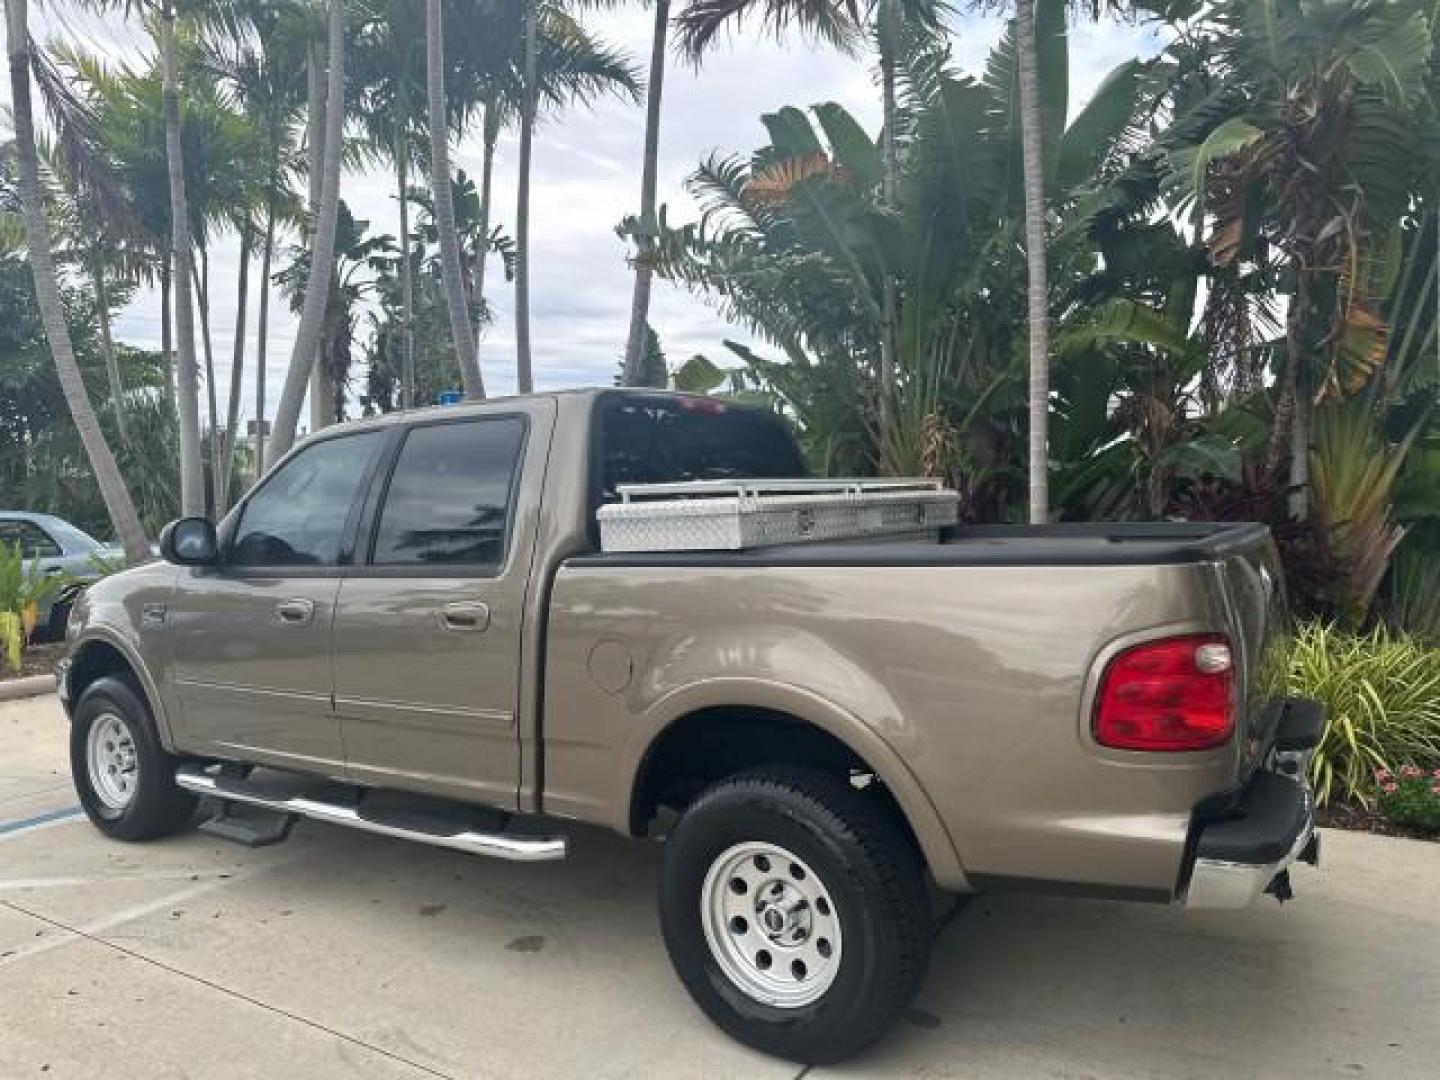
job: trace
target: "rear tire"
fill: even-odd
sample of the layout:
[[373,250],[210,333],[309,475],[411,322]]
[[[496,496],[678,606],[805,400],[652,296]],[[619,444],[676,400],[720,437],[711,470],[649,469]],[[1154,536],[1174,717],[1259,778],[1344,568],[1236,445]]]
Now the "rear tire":
[[927,971],[932,925],[922,868],[908,837],[887,806],[830,774],[791,768],[769,768],[743,774],[711,786],[685,813],[665,844],[660,895],[662,930],[675,969],[698,1006],[722,1029],[748,1046],[804,1064],[829,1064],[851,1057],[881,1036],[911,1002]]
[[150,840],[183,830],[194,817],[198,799],[176,786],[174,778],[179,761],[163,748],[144,697],[128,679],[107,677],[96,680],[85,690],[74,709],[70,741],[71,774],[83,809],[96,827],[112,838],[130,841]]

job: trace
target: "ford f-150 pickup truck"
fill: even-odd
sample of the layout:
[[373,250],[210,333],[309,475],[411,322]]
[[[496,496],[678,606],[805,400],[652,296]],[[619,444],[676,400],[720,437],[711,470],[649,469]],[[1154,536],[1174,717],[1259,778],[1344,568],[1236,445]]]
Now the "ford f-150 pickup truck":
[[681,981],[714,1022],[748,1044],[807,1063],[840,1060],[875,1040],[907,1005],[925,974],[932,928],[931,891],[1030,889],[1201,907],[1242,907],[1264,892],[1288,898],[1290,864],[1319,854],[1305,767],[1324,721],[1315,703],[1277,696],[1287,624],[1276,552],[1264,526],[1191,524],[952,528],[931,539],[800,544],[735,551],[603,552],[596,517],[623,485],[804,476],[803,458],[781,417],[721,400],[618,390],[550,394],[388,416],[327,429],[279,461],[220,524],[186,518],[165,530],[162,561],[104,579],[76,602],[59,686],[70,713],[74,783],[94,826],[117,840],[147,840],[188,826],[202,801],[213,815],[202,827],[253,843],[280,839],[297,816],[502,858],[543,861],[565,855],[567,820],[664,840],[659,901],[663,935]]

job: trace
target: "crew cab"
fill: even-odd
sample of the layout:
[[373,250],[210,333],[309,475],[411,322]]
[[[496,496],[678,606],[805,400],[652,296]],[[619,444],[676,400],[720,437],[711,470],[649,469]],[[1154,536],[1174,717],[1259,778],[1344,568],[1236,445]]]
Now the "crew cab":
[[203,799],[210,829],[254,844],[281,839],[298,816],[491,856],[544,861],[566,854],[568,821],[664,840],[659,902],[663,935],[679,976],[704,1013],[743,1042],[805,1063],[842,1060],[878,1038],[908,1004],[927,971],[933,894],[1022,888],[1197,907],[1244,907],[1264,892],[1288,898],[1290,864],[1319,854],[1305,764],[1324,723],[1315,703],[1279,696],[1287,617],[1274,544],[1263,525],[1159,524],[948,528],[937,538],[800,544],[735,551],[604,552],[596,516],[626,484],[804,476],[803,460],[782,417],[719,399],[609,390],[548,394],[386,416],[324,430],[279,461],[219,525],[187,518],[165,530],[161,561],[102,580],[76,602],[59,687],[72,719],[72,766],[79,797],[95,826],[117,840],[145,840],[190,826]]

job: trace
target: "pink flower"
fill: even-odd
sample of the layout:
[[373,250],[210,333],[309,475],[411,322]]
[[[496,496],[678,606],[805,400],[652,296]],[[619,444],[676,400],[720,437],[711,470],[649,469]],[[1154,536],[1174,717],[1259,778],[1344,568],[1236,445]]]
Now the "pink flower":
[[1382,785],[1382,789],[1385,794],[1393,794],[1397,792],[1399,788],[1398,784],[1393,782],[1387,782]]
[[1401,770],[1401,776],[1406,779],[1417,779],[1423,776],[1422,771],[1417,767],[1413,765],[1406,765]]
[[1437,780],[1440,780],[1440,768],[1436,768],[1432,773],[1432,777]]
[[1383,783],[1389,782],[1392,778],[1392,774],[1386,767],[1380,767],[1374,770],[1374,777],[1377,783]]
[[1440,781],[1438,781],[1432,785],[1430,789],[1431,794],[1440,796]]

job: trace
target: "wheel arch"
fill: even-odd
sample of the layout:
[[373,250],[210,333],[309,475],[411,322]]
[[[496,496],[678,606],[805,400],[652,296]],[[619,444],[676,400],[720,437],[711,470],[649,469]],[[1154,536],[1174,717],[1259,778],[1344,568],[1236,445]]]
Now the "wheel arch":
[[175,752],[175,744],[164,702],[154,678],[135,650],[119,635],[95,626],[70,651],[70,662],[65,675],[69,701],[74,705],[93,682],[102,677],[128,677],[132,679],[150,707],[162,745],[169,752]]
[[704,761],[697,778],[710,782],[745,769],[768,764],[807,764],[818,751],[822,765],[837,768],[847,765],[873,775],[886,792],[938,884],[952,891],[970,890],[958,853],[933,804],[903,760],[879,734],[842,707],[802,688],[742,679],[724,679],[705,682],[670,694],[649,711],[642,729],[630,746],[620,791],[625,812],[624,830],[641,836],[666,783],[675,782],[671,770],[678,759]]

